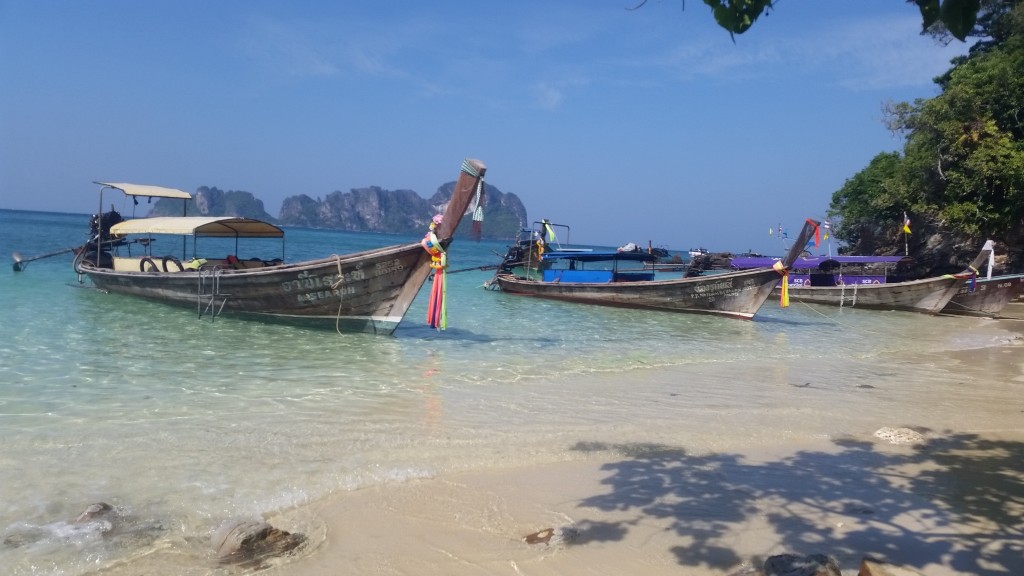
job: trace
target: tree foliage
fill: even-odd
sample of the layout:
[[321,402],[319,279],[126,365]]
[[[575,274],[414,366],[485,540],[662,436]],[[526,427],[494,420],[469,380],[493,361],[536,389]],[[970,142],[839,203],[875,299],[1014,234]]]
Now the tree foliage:
[[[979,20],[979,14],[984,12],[983,5],[990,2],[981,0],[906,0],[918,7],[922,18],[922,30],[939,29],[946,31],[954,37],[963,41],[975,31],[975,27]],[[761,15],[768,14],[775,6],[778,0],[704,0],[705,4],[710,7],[717,24],[732,34],[741,34],[747,31]],[[646,4],[646,0],[642,0],[634,9]]]
[[833,233],[861,251],[876,251],[890,245],[893,238],[877,234],[879,222],[896,232],[903,210],[911,212],[926,231],[949,233],[965,243],[991,237],[1019,250],[1024,220],[1024,8],[1018,0],[1005,0],[1000,7],[986,4],[1000,18],[985,18],[983,33],[992,28],[991,43],[958,60],[949,72],[936,80],[943,92],[932,99],[887,105],[886,125],[905,136],[903,154],[881,154],[833,195],[829,215],[840,220]]
[[[928,242],[928,233],[942,232],[944,241],[975,247],[979,239],[993,238],[1016,254],[1016,268],[1024,268],[1024,9],[1021,0],[904,0],[920,11],[923,33],[944,41],[975,39],[967,55],[952,60],[953,68],[934,80],[942,91],[936,98],[887,104],[884,109],[886,126],[905,137],[903,153],[881,153],[833,194],[829,212],[835,237],[850,244],[855,253],[893,252],[908,238],[900,236],[905,212],[912,215],[917,229],[915,243]],[[760,16],[769,14],[777,5],[777,0],[704,0],[719,25],[733,35],[748,31]],[[647,1],[642,0],[631,9],[641,8]]]

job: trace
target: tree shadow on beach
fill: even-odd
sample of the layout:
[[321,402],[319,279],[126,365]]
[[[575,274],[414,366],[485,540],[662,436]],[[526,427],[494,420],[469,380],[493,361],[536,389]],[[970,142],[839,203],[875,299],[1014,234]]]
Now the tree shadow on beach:
[[[585,452],[608,451],[623,455],[623,459],[606,465],[608,492],[581,500],[581,506],[636,517],[613,524],[580,522],[581,540],[618,540],[643,518],[665,519],[682,542],[671,550],[681,565],[728,571],[746,563],[758,566],[772,553],[830,554],[850,569],[866,555],[920,570],[932,562],[960,574],[1024,574],[1024,443],[983,439],[971,434],[950,434],[913,449],[853,440],[835,440],[834,451],[802,451],[773,462],[754,463],[737,454],[693,455],[678,447],[643,444],[580,443],[572,449]],[[763,556],[742,557],[730,545],[738,526],[757,525],[773,534],[773,550],[763,550]]]

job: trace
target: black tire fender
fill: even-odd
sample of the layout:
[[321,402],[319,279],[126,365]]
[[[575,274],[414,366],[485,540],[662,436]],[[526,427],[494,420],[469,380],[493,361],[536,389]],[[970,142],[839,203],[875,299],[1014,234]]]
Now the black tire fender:
[[[160,270],[159,266],[149,257],[144,257],[140,262],[140,272],[159,272]],[[148,269],[146,268],[148,263]]]
[[184,267],[180,260],[173,256],[165,256],[162,260],[162,264],[164,272],[170,272],[168,264],[170,262],[174,264],[179,272],[184,270]]

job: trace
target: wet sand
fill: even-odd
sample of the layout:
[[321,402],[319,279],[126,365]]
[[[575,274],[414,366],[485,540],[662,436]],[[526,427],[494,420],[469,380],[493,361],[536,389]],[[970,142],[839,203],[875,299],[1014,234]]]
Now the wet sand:
[[[636,446],[608,447],[618,458],[474,473],[358,491],[320,504],[313,510],[327,523],[327,539],[314,550],[274,571],[278,574],[324,576],[340,573],[434,575],[523,574],[682,574],[700,575],[753,574],[770,554],[832,554],[846,574],[856,574],[861,557],[873,556],[931,575],[1024,573],[1024,433],[980,438],[973,435],[932,441],[928,447],[893,446],[876,439],[855,439],[759,458],[729,455],[690,456],[676,449]],[[569,526],[577,533],[573,541],[527,544],[523,537],[548,527],[565,534]]]
[[[298,556],[268,570],[283,576],[326,576],[335,574],[436,576],[605,574],[696,575],[756,574],[766,558],[775,554],[829,554],[838,560],[844,575],[855,575],[863,556],[889,561],[931,576],[974,574],[1024,574],[1024,399],[998,422],[977,421],[970,431],[919,429],[926,439],[924,443],[896,445],[875,436],[870,429],[857,436],[786,443],[749,452],[689,454],[683,437],[677,446],[636,443],[576,446],[582,460],[517,468],[476,471],[337,494],[302,511],[322,519],[326,533]],[[984,366],[989,378],[1024,386],[1024,345],[1012,345],[952,353],[966,374]],[[557,535],[549,543],[527,544],[524,537],[550,527]],[[1002,319],[1013,332],[1024,330],[1024,322]],[[288,530],[284,517],[268,520]]]

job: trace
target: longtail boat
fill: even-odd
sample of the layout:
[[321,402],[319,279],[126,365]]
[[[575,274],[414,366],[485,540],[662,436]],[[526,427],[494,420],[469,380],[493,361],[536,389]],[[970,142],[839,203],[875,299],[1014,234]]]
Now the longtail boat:
[[960,288],[942,310],[942,314],[947,314],[990,317],[998,316],[1010,302],[1024,294],[1024,274],[992,275],[994,264],[994,243],[990,239],[985,245],[990,251],[986,275],[966,284]]
[[1024,293],[1024,274],[1016,274],[985,277],[980,277],[974,282],[968,282],[963,284],[942,310],[942,314],[949,314],[973,316],[998,316],[1010,302]]
[[[692,277],[658,278],[655,272],[642,266],[658,256],[649,253],[568,249],[540,250],[540,266],[524,266],[513,257],[506,257],[495,276],[487,285],[510,294],[589,304],[689,313],[711,314],[751,320],[788,272],[790,264],[799,256],[803,247],[818,231],[819,222],[808,219],[794,245],[785,258],[761,268]],[[547,230],[541,230],[537,237],[542,242]],[[525,253],[521,246],[514,246],[518,254]]]
[[[790,298],[798,302],[845,307],[888,310],[900,310],[936,314],[940,313],[959,290],[976,278],[979,267],[989,256],[991,249],[987,244],[970,265],[960,272],[921,279],[905,280],[888,272],[889,266],[903,263],[907,258],[896,256],[823,256],[799,258],[793,262],[793,271],[788,288]],[[734,258],[730,264],[735,269],[764,266],[773,259],[763,258]]]
[[[81,284],[88,278],[99,290],[194,308],[200,318],[222,314],[333,327],[338,330],[393,334],[424,283],[434,270],[436,282],[443,279],[446,250],[464,214],[480,206],[486,165],[477,159],[464,160],[452,196],[443,208],[443,215],[424,214],[425,225],[430,227],[423,241],[297,262],[285,261],[283,251],[284,231],[273,224],[254,219],[227,217],[158,217],[123,220],[115,211],[103,213],[103,191],[116,190],[128,196],[181,199],[186,207],[191,194],[176,189],[144,185],[100,182],[100,212],[92,218],[92,238],[78,250],[73,266]],[[281,254],[266,258],[238,259],[238,243],[280,238]],[[215,243],[213,239],[235,243],[234,253],[204,253],[204,243]],[[155,242],[157,237],[172,239]],[[439,323],[428,318],[433,327]]]

